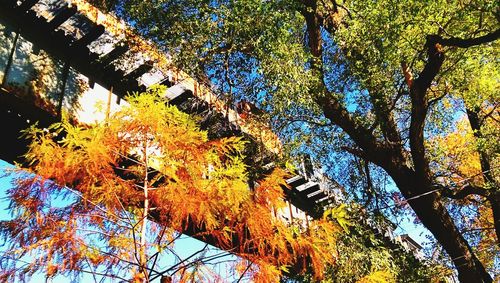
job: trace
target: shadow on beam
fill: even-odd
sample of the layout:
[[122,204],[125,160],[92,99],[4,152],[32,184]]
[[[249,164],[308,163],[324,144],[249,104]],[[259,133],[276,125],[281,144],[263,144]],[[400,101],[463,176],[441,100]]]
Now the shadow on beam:
[[0,148],[0,159],[12,163],[17,162],[24,163],[23,155],[27,152],[28,140],[22,137],[21,136],[23,130],[36,123],[38,123],[38,127],[48,127],[49,125],[58,121],[56,117],[36,106],[33,102],[24,100],[8,92],[8,91],[0,87],[0,113],[2,137],[2,145]]

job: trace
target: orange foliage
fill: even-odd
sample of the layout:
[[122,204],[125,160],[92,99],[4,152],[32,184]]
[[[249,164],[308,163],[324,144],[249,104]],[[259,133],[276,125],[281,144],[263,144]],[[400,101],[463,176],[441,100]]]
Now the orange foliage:
[[484,181],[481,176],[481,169],[479,155],[476,149],[476,142],[467,120],[463,119],[458,122],[457,130],[443,137],[437,137],[430,141],[430,146],[433,148],[436,162],[441,168],[443,170],[452,173],[451,178],[454,182],[460,182],[464,179],[471,178],[473,182],[482,182]]
[[182,83],[184,87],[191,90],[195,96],[209,103],[215,110],[240,126],[243,131],[255,138],[266,147],[269,151],[277,154],[281,154],[282,146],[276,134],[272,131],[268,125],[250,117],[247,119],[244,114],[241,116],[235,111],[229,107],[214,94],[210,86],[199,82],[172,64],[171,60],[152,43],[145,40],[121,20],[111,15],[102,12],[91,4],[84,0],[66,0],[72,5],[77,6],[78,11],[96,24],[100,24],[104,26],[107,32],[111,33],[114,37],[119,38],[125,37],[134,52],[141,53],[144,57],[153,62],[156,68],[164,72],[170,71],[174,76],[174,82]]
[[[486,184],[485,180],[481,171],[480,155],[478,149],[480,141],[474,135],[468,120],[463,117],[457,124],[456,130],[443,137],[439,137],[432,139],[429,143],[437,171],[445,172],[448,174],[443,181],[454,186],[461,187],[469,183],[481,188],[492,189],[490,184]],[[470,229],[479,231],[480,235],[476,253],[480,259],[487,267],[491,267],[500,250],[494,228],[494,222],[493,213],[490,206],[492,204],[485,202],[479,202],[477,196],[475,201],[470,203],[469,198],[458,200],[462,204],[470,204],[476,206],[478,210],[477,217],[474,218]],[[484,127],[492,126],[485,124]],[[495,155],[490,158],[495,159]]]
[[480,205],[479,210],[478,217],[474,221],[472,228],[481,229],[481,236],[476,252],[480,260],[485,263],[489,268],[493,266],[495,257],[497,257],[500,252],[500,245],[499,247],[494,227],[494,221],[493,214],[491,208],[485,205]]
[[[281,274],[288,269],[304,271],[311,266],[316,277],[321,278],[325,264],[333,264],[335,260],[334,239],[341,229],[327,220],[311,221],[309,227],[295,227],[274,216],[273,210],[284,207],[283,194],[285,172],[278,168],[258,182],[253,192],[248,187],[248,178],[241,154],[245,144],[237,137],[208,141],[206,133],[199,130],[193,121],[174,107],[166,106],[154,93],[129,98],[130,106],[124,108],[99,125],[83,128],[65,122],[53,126],[48,130],[32,128],[26,133],[33,139],[27,155],[33,174],[23,173],[15,188],[9,192],[16,214],[15,220],[6,222],[3,231],[9,235],[13,244],[9,252],[35,252],[39,259],[32,269],[50,262],[57,266],[57,271],[51,270],[51,276],[61,272],[78,272],[82,266],[113,268],[120,264],[134,267],[134,280],[144,281],[150,265],[147,255],[166,248],[171,244],[175,231],[187,233],[241,256],[242,261],[254,263],[247,271],[256,282],[278,281]],[[51,208],[51,197],[54,193],[73,198],[64,208]],[[163,237],[163,230],[172,235]]]

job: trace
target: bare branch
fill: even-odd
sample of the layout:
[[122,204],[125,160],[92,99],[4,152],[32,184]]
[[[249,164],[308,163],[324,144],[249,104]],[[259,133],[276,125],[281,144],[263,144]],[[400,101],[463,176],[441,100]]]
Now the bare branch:
[[250,268],[253,264],[253,263],[251,260],[250,262],[247,266],[245,270],[243,271],[241,275],[236,282],[238,283],[242,281],[241,280],[243,279],[243,277],[245,274]]
[[[208,246],[208,244],[205,244],[203,248],[195,252],[188,257],[182,260],[178,263],[173,265],[167,269],[161,272],[160,272],[155,276],[151,278],[150,277],[150,281],[154,281],[157,278],[163,276],[170,271],[181,265],[182,265],[190,259],[202,252],[205,251]],[[174,273],[182,269],[180,268],[178,268]]]
[[413,74],[412,74],[410,69],[406,62],[403,61],[401,64],[403,75],[404,73],[405,81],[410,90],[413,84]]
[[452,190],[451,188],[447,188],[443,187],[442,194],[444,196],[455,199],[463,199],[468,196],[473,195],[477,195],[485,197],[489,197],[490,194],[489,191],[483,188],[476,186],[474,186],[469,184],[465,186],[458,190]]

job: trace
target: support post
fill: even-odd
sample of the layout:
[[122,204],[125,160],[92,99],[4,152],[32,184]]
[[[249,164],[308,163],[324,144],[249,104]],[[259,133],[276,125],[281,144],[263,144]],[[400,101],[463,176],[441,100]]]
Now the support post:
[[121,99],[121,95],[117,93],[116,96],[117,96],[116,100],[116,104],[120,105]]
[[20,33],[20,29],[18,27],[15,32],[15,35],[13,43],[9,56],[6,67],[4,71],[4,74],[1,85],[3,88],[6,85],[8,77],[14,58],[16,48]]
[[65,92],[67,81],[69,74],[69,70],[70,66],[69,61],[66,61],[64,64],[62,74],[62,85],[58,103],[57,108],[57,116],[60,120],[62,117],[62,107],[64,99]]
[[111,103],[111,99],[113,92],[113,87],[112,85],[108,92],[107,106],[106,111],[106,122],[109,118],[110,114]]

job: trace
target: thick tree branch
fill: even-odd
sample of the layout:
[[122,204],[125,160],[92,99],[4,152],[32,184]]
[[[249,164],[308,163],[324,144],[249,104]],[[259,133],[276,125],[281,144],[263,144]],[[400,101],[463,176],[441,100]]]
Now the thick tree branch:
[[409,67],[406,62],[402,62],[401,64],[403,75],[404,73],[405,81],[409,89],[411,89],[413,84],[413,75]]
[[[380,165],[381,158],[387,151],[383,144],[379,143],[373,133],[353,117],[350,114],[338,97],[328,91],[324,83],[320,83],[316,86],[315,93],[315,101],[322,109],[325,117],[348,133],[349,135],[360,148],[365,149],[370,149],[371,156],[365,158]],[[314,0],[303,0],[304,7],[300,11],[304,17],[307,25],[308,44],[314,58],[311,63],[313,69],[321,80],[323,82],[324,73],[322,67],[322,47],[321,28],[324,23],[324,18],[317,10],[317,2]]]
[[500,191],[496,190],[488,199],[492,210],[494,223],[495,231],[497,238],[497,243],[500,244]]
[[[479,157],[481,168],[482,175],[489,186],[492,186],[492,189],[488,190],[490,193],[488,200],[491,206],[494,222],[495,230],[497,238],[497,242],[500,243],[500,193],[499,186],[497,181],[494,177],[491,171],[492,168],[489,155],[484,150],[478,149]],[[479,115],[479,109],[477,108],[471,107],[466,104],[466,111],[469,122],[473,131],[473,135],[478,139],[483,138],[481,127],[481,121]]]
[[376,163],[379,164],[384,153],[386,153],[386,148],[380,143],[376,139],[372,133],[352,117],[347,110],[338,100],[334,95],[325,95],[324,96],[316,97],[315,100],[318,105],[322,107],[323,112],[325,116],[336,125],[342,128],[353,140],[361,149],[369,149],[371,155],[364,158]]
[[[479,110],[473,108],[466,105],[466,111],[467,115],[474,137],[478,139],[482,138],[481,126],[481,122],[479,116]],[[491,167],[489,157],[486,152],[482,150],[478,150],[480,158],[481,171],[483,174],[487,182],[494,184],[494,180],[491,174]]]
[[401,138],[398,131],[394,117],[391,111],[392,106],[390,101],[383,95],[379,95],[370,90],[369,94],[371,103],[373,107],[376,116],[377,124],[379,125],[385,139],[388,143],[388,146],[393,148],[397,151],[402,151],[402,147]]
[[[366,190],[367,198],[364,206],[366,207],[370,204],[372,200],[375,195],[375,191],[374,186],[372,180],[369,164],[369,162],[365,160],[363,160],[364,169],[364,173],[366,177]],[[377,203],[377,208],[378,206],[378,201]]]
[[411,89],[410,87],[411,106],[410,137],[410,148],[415,170],[425,180],[430,181],[430,171],[428,161],[425,156],[424,138],[423,133],[424,133],[425,121],[428,109],[428,101],[427,92],[440,69],[443,63],[445,58],[442,50],[440,44],[435,41],[433,37],[428,37],[426,44],[428,60],[426,64],[416,80],[414,80]]
[[500,38],[500,28],[495,31],[479,37],[473,38],[464,39],[455,37],[447,38],[443,38],[438,35],[431,35],[432,40],[444,46],[466,48],[492,42]]
[[316,0],[303,0],[304,7],[300,12],[304,17],[306,21],[306,25],[308,38],[308,45],[311,51],[311,54],[317,59],[321,59],[322,51],[321,24],[319,15],[317,13],[317,5]]
[[[319,52],[311,52],[320,62],[322,53],[321,46],[321,28],[323,28],[333,36],[338,28],[343,24],[342,19],[342,15],[338,9],[339,5],[333,0],[333,8],[328,8],[330,7],[323,2],[322,12],[318,11],[317,3],[313,0],[304,0],[303,2],[306,7],[302,13],[306,20],[309,42],[309,47],[314,51],[316,47]],[[394,118],[391,112],[390,102],[385,97],[374,90],[370,89],[369,93],[371,101],[377,117],[377,122],[388,144],[384,145],[388,148],[392,148],[392,151],[397,152],[400,159],[402,156],[401,138],[398,132]],[[359,60],[367,61],[361,53],[351,49],[349,53]],[[368,135],[372,135],[370,130],[366,129],[363,134]],[[331,106],[330,109],[322,109],[329,112],[333,110]],[[374,136],[372,140],[376,140]]]
[[490,195],[489,191],[481,187],[475,186],[469,184],[457,190],[452,190],[451,188],[443,187],[442,194],[443,196],[454,199],[463,199],[468,196],[473,195],[478,195],[484,197],[489,197]]
[[494,119],[494,115],[497,114],[498,114],[498,112],[497,108],[499,104],[495,104],[489,112],[483,115],[482,120],[481,118],[480,123],[481,127],[489,117],[490,118],[495,121],[498,122],[498,120]]

